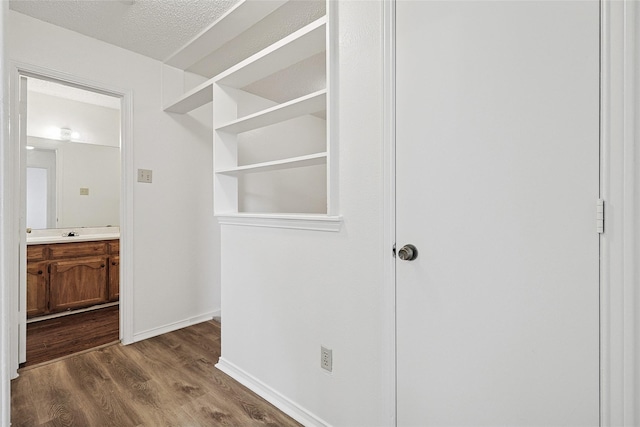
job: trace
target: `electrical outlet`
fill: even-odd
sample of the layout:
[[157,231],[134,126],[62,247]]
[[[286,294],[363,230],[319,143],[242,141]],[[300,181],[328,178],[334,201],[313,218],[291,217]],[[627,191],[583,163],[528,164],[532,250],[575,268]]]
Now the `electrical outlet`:
[[138,182],[145,183],[152,183],[152,170],[142,169],[138,169]]
[[332,350],[321,346],[321,368],[326,370],[330,372],[332,371]]

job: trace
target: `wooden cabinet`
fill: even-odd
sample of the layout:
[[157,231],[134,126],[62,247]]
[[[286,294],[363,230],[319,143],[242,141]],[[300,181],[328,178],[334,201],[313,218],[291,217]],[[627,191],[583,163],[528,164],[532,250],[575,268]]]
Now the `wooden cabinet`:
[[109,301],[115,301],[119,300],[119,271],[120,267],[119,256],[119,241],[109,243],[109,251],[110,255],[109,272],[108,297]]
[[26,279],[27,285],[27,318],[38,316],[46,313],[48,308],[47,304],[48,300],[48,262],[28,262]]
[[27,246],[27,317],[31,317],[87,307],[112,301],[117,301],[119,296],[119,246],[117,241],[100,241],[96,242],[77,242]]

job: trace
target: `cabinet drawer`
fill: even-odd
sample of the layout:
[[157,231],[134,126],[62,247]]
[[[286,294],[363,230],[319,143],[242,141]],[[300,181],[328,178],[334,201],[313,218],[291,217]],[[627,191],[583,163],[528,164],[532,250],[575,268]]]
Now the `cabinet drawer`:
[[77,243],[66,243],[50,245],[50,258],[53,259],[70,258],[101,255],[106,255],[107,251],[107,247],[105,242],[79,242]]
[[112,254],[119,254],[119,240],[108,241],[109,253]]
[[27,247],[27,261],[40,261],[46,259],[47,251],[47,246],[43,245],[32,245]]

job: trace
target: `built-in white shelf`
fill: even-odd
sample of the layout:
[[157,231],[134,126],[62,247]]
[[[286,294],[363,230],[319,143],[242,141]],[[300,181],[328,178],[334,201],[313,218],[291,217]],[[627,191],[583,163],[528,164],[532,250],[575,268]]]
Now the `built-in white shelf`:
[[207,28],[166,59],[163,63],[183,70],[187,69],[210,54],[260,21],[275,10],[287,2],[287,0],[280,0],[258,1],[241,0]]
[[226,169],[216,171],[215,173],[235,176],[248,173],[267,172],[271,171],[313,166],[326,164],[327,156],[327,152],[325,152],[308,155],[261,163],[247,165]]
[[[168,112],[184,114],[212,102],[214,125],[214,180],[215,212],[221,224],[299,229],[338,232],[343,220],[337,215],[335,140],[335,99],[331,95],[336,76],[337,37],[336,33],[337,7],[332,0],[313,2],[290,0],[240,0],[219,19],[164,61],[165,65],[209,78],[181,95],[163,108]],[[238,165],[240,146],[242,155],[269,155],[280,160]],[[279,171],[290,170],[287,175],[269,174],[250,177],[255,173]],[[167,76],[179,75],[171,68]],[[326,62],[313,57],[324,55]],[[310,197],[296,197],[301,192]],[[249,212],[280,212],[264,214]]]
[[275,124],[301,116],[326,110],[326,89],[325,89],[290,101],[256,113],[238,119],[229,123],[216,127],[216,130],[231,133],[241,133]]
[[168,112],[184,114],[194,110],[213,101],[213,80],[208,80],[186,93],[177,100],[172,103],[172,104],[165,106],[164,111]]
[[215,83],[237,88],[241,88],[310,57],[326,50],[326,15],[304,27],[243,61],[214,77]]
[[322,17],[234,66],[189,91],[174,102],[164,108],[166,112],[186,113],[211,101],[213,96],[211,90],[212,84],[220,84],[237,88],[241,88],[310,57],[326,50],[326,17]]

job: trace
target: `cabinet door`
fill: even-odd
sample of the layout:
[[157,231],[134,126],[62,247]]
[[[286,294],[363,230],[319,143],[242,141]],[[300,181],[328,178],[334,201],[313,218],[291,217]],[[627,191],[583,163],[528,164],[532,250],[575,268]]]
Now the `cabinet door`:
[[109,268],[109,301],[117,301],[119,298],[119,255],[115,255],[110,257]]
[[86,307],[106,302],[107,298],[107,257],[93,257],[88,258],[69,260],[64,260],[51,263],[50,282],[50,310],[54,312]]
[[27,318],[29,318],[46,313],[48,308],[47,305],[48,277],[47,266],[47,262],[29,262],[27,265]]

